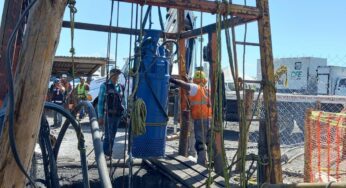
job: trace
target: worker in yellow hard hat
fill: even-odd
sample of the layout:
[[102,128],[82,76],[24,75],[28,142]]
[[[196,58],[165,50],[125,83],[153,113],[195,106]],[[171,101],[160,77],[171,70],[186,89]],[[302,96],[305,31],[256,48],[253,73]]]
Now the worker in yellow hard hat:
[[197,163],[202,165],[206,165],[207,159],[206,161],[206,156],[207,152],[206,147],[209,141],[208,134],[210,127],[210,122],[212,115],[212,111],[209,93],[211,92],[206,87],[207,79],[205,73],[200,70],[195,72],[193,79],[193,83],[189,83],[184,81],[171,78],[170,81],[183,89],[188,91],[189,98],[192,118],[194,121],[195,144],[195,148],[197,152]]

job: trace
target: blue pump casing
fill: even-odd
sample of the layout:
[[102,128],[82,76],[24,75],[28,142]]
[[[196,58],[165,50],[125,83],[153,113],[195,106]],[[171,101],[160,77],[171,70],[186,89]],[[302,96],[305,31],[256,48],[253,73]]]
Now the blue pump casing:
[[153,31],[147,31],[142,43],[141,50],[141,56],[142,60],[140,63],[138,91],[137,89],[136,97],[141,99],[145,102],[147,111],[146,124],[146,133],[142,135],[133,138],[132,155],[139,158],[156,157],[164,156],[165,150],[166,132],[168,117],[167,112],[168,106],[169,74],[169,61],[167,56],[166,58],[167,51],[164,46],[160,46],[158,42],[160,38],[161,32]]

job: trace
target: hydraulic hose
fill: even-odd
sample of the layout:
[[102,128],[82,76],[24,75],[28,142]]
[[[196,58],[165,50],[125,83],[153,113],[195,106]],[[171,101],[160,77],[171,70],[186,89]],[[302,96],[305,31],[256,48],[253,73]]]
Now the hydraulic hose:
[[7,108],[1,108],[0,111],[0,139],[2,137],[2,133],[5,121],[4,122],[5,112],[6,114],[5,109]]
[[[66,110],[61,106],[53,103],[47,102],[45,104],[45,108],[47,109],[54,110],[63,115],[67,119],[64,124],[62,129],[66,128],[67,129],[70,121],[76,132],[78,140],[78,148],[80,152],[81,163],[82,167],[83,181],[84,187],[90,188],[88,174],[88,169],[86,157],[85,144],[84,136],[78,123],[71,113]],[[61,144],[62,138],[61,138],[59,143],[57,139],[57,142],[54,148],[53,154],[55,155],[54,158],[57,159],[57,154],[59,150],[59,148]],[[61,135],[60,133],[59,136]],[[62,137],[64,136],[63,134]]]
[[12,64],[13,46],[16,34],[21,24],[26,17],[29,12],[29,11],[34,4],[35,4],[37,0],[33,0],[23,12],[21,16],[16,24],[10,37],[7,45],[6,58],[6,73],[7,71],[6,77],[8,84],[9,87],[8,92],[8,114],[6,114],[8,119],[9,125],[8,133],[10,145],[11,150],[15,161],[17,165],[21,172],[22,172],[32,185],[34,187],[36,187],[34,182],[28,174],[25,169],[25,168],[20,159],[19,156],[17,149],[14,132],[14,98],[14,85],[12,71]]
[[57,172],[56,158],[54,156],[53,150],[50,141],[49,137],[50,133],[49,124],[46,117],[42,116],[41,120],[41,124],[39,136],[39,144],[41,148],[43,159],[44,165],[44,169],[46,181],[46,186],[49,188],[49,187],[58,188],[59,186],[59,180]]

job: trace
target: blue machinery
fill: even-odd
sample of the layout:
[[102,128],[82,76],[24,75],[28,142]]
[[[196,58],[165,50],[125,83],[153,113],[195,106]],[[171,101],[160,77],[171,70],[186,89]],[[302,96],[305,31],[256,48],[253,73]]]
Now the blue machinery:
[[163,156],[165,152],[166,132],[168,117],[167,111],[168,107],[168,101],[169,79],[170,77],[169,72],[169,54],[166,48],[164,47],[166,43],[174,41],[167,41],[160,45],[158,44],[161,32],[153,31],[147,31],[142,43],[141,52],[142,61],[140,62],[139,75],[139,82],[136,97],[141,99],[145,102],[147,111],[146,124],[146,134],[139,136],[133,138],[132,153],[134,157],[144,158],[149,157],[156,157]]

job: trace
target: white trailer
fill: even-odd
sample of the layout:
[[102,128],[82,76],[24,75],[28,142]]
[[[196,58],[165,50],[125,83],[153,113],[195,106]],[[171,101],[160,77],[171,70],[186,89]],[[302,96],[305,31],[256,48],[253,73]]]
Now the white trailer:
[[[317,67],[322,66],[327,66],[327,59],[323,58],[309,57],[300,57],[298,58],[274,58],[274,73],[283,66],[287,68],[287,74],[281,75],[276,83],[277,92],[282,93],[293,93],[306,94],[310,94],[317,95]],[[260,60],[258,60],[257,65],[257,79],[260,80],[262,79],[261,73]],[[287,78],[287,85],[284,84]]]
[[320,66],[318,67],[317,68],[317,76],[318,80],[317,85],[317,90],[319,95],[335,95],[346,96],[346,67],[334,66]]

